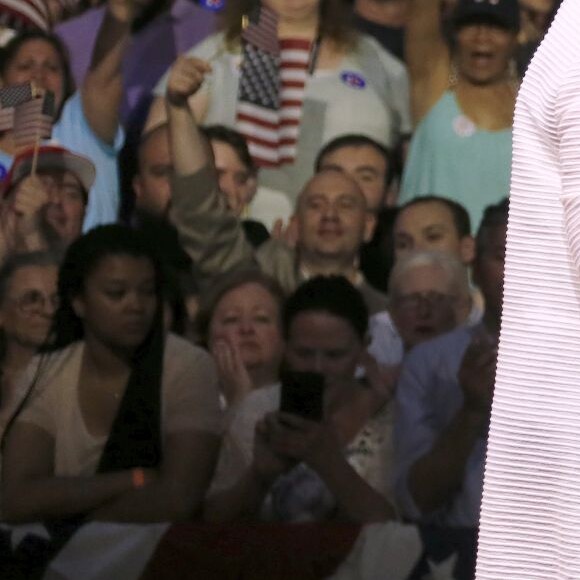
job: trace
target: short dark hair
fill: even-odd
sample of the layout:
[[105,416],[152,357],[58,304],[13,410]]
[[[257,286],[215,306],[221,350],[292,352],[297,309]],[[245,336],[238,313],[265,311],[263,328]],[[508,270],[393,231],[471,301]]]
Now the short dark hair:
[[202,133],[210,143],[214,141],[226,144],[233,148],[242,163],[251,174],[255,175],[257,172],[257,168],[250,154],[246,140],[240,133],[223,125],[216,124],[200,127]]
[[385,188],[391,183],[394,172],[392,153],[386,147],[377,141],[363,134],[345,134],[333,139],[321,148],[317,155],[315,162],[315,172],[319,172],[321,168],[324,158],[338,150],[347,147],[370,147],[374,149],[384,158],[387,169],[385,180]]
[[300,285],[288,299],[284,309],[283,320],[284,336],[288,338],[290,328],[293,321],[301,312],[325,312],[344,320],[352,327],[361,341],[365,340],[368,329],[369,312],[361,293],[343,276],[333,275],[331,276],[316,276]]
[[137,144],[137,162],[140,167],[142,159],[144,149],[148,142],[155,136],[163,131],[168,133],[169,129],[169,122],[165,122],[157,125],[142,133]]
[[406,209],[424,203],[439,203],[448,208],[452,215],[454,225],[460,238],[466,237],[471,235],[471,222],[469,214],[465,207],[458,202],[447,197],[432,194],[414,198],[399,207],[398,216]]
[[495,204],[490,205],[485,209],[482,220],[478,229],[476,240],[476,256],[479,256],[485,249],[488,240],[489,230],[495,227],[507,225],[508,221],[509,205],[509,200],[507,197]]

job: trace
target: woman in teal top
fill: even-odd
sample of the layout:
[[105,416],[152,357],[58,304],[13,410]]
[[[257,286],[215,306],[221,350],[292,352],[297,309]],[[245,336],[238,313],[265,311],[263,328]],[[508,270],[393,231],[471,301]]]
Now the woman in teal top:
[[511,130],[518,80],[511,65],[519,26],[519,12],[517,0],[459,0],[452,17],[453,30],[451,50],[442,32],[438,0],[413,0],[408,35],[408,60],[412,83],[412,103],[416,129],[411,143],[401,189],[401,202],[426,194],[443,195],[458,201],[468,209],[474,229],[479,224],[484,208],[509,194],[511,156]]

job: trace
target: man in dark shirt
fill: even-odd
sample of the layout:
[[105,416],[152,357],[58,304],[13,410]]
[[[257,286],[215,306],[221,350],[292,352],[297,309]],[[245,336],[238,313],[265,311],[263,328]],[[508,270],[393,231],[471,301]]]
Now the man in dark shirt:
[[353,9],[355,26],[362,32],[374,37],[383,47],[404,62],[405,25],[408,13],[408,0],[353,0]]

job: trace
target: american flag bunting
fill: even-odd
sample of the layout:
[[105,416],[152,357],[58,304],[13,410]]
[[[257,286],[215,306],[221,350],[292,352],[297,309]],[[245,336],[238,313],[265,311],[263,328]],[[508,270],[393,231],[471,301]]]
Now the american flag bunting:
[[25,103],[33,98],[34,89],[31,83],[17,85],[0,88],[0,131],[5,131],[13,128],[14,120],[14,108],[19,105]]

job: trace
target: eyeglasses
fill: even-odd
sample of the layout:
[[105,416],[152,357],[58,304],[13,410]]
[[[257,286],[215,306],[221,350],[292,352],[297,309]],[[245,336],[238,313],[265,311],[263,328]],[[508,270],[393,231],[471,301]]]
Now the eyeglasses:
[[395,296],[395,302],[399,308],[410,310],[416,310],[425,304],[426,305],[433,309],[447,305],[455,301],[456,297],[457,296],[445,294],[435,291],[429,291],[425,292],[417,292],[404,295]]
[[25,314],[30,314],[42,312],[50,305],[51,309],[56,310],[60,303],[58,295],[54,294],[48,296],[37,290],[30,290],[20,296],[13,299],[14,302],[20,311]]

